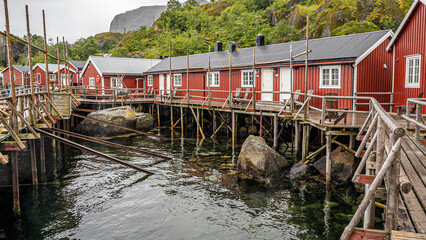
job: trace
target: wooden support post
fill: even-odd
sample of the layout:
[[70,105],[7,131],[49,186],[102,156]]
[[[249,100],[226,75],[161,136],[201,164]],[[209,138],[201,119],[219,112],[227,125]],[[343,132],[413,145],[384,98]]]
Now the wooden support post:
[[263,121],[262,111],[260,111],[260,122],[259,126],[260,124],[259,132],[259,136],[262,137],[263,129],[262,130],[263,126],[262,120]]
[[217,128],[216,123],[216,114],[214,109],[213,108],[212,115],[213,113],[212,119],[213,123],[212,121],[213,127],[213,133],[215,133]]
[[[374,229],[374,225],[375,221],[374,222],[375,214],[375,199],[373,198],[370,202],[364,213],[364,218],[363,227],[367,229]],[[366,168],[366,175],[374,175],[372,169]],[[369,194],[368,193],[370,190],[370,184],[366,184],[365,187],[365,194]],[[370,157],[371,159],[371,154]]]
[[35,146],[35,141],[34,139],[30,139],[29,141],[30,151],[31,171],[32,169],[32,184],[36,185],[38,184],[37,167],[36,151]]
[[196,115],[192,107],[190,107],[191,111],[192,111],[193,115],[195,118],[197,125],[197,129],[199,129],[199,131],[198,130],[197,133],[197,142],[199,138],[198,133],[199,135],[199,132],[200,132],[203,138],[203,140],[206,138],[199,122],[199,110],[197,107],[197,113]]
[[[396,221],[398,214],[399,205],[400,173],[400,163],[401,149],[395,153],[394,159],[392,163],[386,176],[387,178],[386,184],[387,188],[386,215],[386,219],[384,228],[386,233],[390,235],[392,230],[396,229]],[[390,142],[392,146],[395,146],[397,141],[397,137],[392,133],[390,136]]]
[[44,176],[45,176],[46,172],[45,162],[46,158],[45,151],[45,142],[44,140],[45,138],[42,134],[40,137],[40,167],[41,175]]
[[197,138],[197,142],[198,144],[200,131],[199,124],[199,116],[200,116],[199,112],[199,108],[197,108],[196,113],[196,118],[195,118],[197,126],[197,134],[196,132]]
[[302,144],[302,162],[305,162],[306,161],[307,151],[306,152],[307,144],[307,134],[308,128],[307,130],[308,126],[307,125],[303,125],[303,129]]
[[301,128],[300,123],[299,121],[295,121],[295,144],[294,142],[295,148],[295,156],[296,160],[299,160],[300,154],[300,148],[301,132]]
[[[27,33],[28,51],[28,60],[30,68],[29,67],[30,73],[30,79],[31,93],[31,97],[34,102],[35,95],[34,94],[34,74],[32,66],[32,53],[31,40],[30,25],[29,20],[28,5],[25,5],[26,13],[26,17]],[[32,123],[35,124],[36,122],[35,118],[31,119],[33,120]],[[33,109],[31,107],[29,111],[31,114],[33,111]]]
[[235,132],[236,128],[235,117],[235,112],[233,109],[231,112],[231,118],[232,132],[231,130],[232,138],[232,154],[236,153],[235,152],[235,137],[236,133]]
[[[422,112],[421,105],[416,103],[416,121],[422,123]],[[418,140],[420,140],[420,126],[416,124],[415,125],[415,135]],[[408,109],[407,110],[408,112]]]
[[211,108],[211,83],[213,82],[213,78],[210,74],[211,64],[211,47],[209,44],[208,64],[207,80],[208,88],[208,107]]
[[171,128],[171,136],[173,139],[174,133],[174,126],[173,111],[173,106],[170,106],[170,112]]
[[158,132],[160,132],[161,123],[160,118],[160,108],[159,110],[160,106],[158,104],[156,105],[157,109],[157,114],[158,128]]
[[[290,63],[289,67],[290,73],[290,106],[290,113],[292,114],[294,110],[294,101],[293,84],[293,75],[292,68],[293,63],[292,44],[290,44]],[[281,95],[280,93],[279,95]]]
[[[306,23],[306,47],[305,66],[305,75],[304,94],[304,98],[305,102],[307,100],[308,76],[308,57],[309,51],[308,47],[309,43],[309,15],[307,15],[306,18],[307,22]],[[309,109],[308,104],[306,104],[304,110],[304,120],[307,120],[307,114]]]
[[18,160],[18,153],[16,152],[11,152],[11,159],[12,175],[13,195],[13,212],[18,215],[20,214],[20,205],[19,186],[19,179]]
[[[46,73],[49,73],[48,64],[48,59],[47,42],[46,26],[45,21],[45,14],[44,10],[42,10],[43,22],[44,41],[45,59],[45,69]],[[50,97],[50,74],[44,74],[46,75],[46,79],[47,93],[48,97]]]
[[277,150],[278,148],[278,117],[276,113],[274,116],[274,121],[273,125],[274,130],[273,134],[274,134],[273,142],[273,146],[274,150]]
[[253,81],[252,92],[253,106],[253,110],[255,113],[256,109],[256,95],[255,91],[256,87],[256,78],[255,61],[255,49],[257,48],[253,48],[253,67],[252,65],[253,71]]
[[232,80],[231,82],[232,76],[232,53],[230,50],[229,55],[229,74],[228,72],[229,76],[228,84],[229,92],[229,108],[232,109],[232,104],[233,106],[232,100],[233,102],[232,91]]
[[[320,145],[323,146],[325,145],[325,132],[321,130],[319,130],[320,132]],[[321,157],[325,156],[324,155],[323,151],[322,153],[321,151]]]
[[184,117],[183,112],[183,108],[181,105],[180,109],[180,113],[181,129],[181,138],[185,137],[184,136]]
[[60,76],[60,70],[59,72],[60,67],[60,63],[59,48],[59,37],[57,37],[57,66],[58,64],[57,69],[58,69],[57,74],[57,78],[59,87],[59,91],[61,91],[62,87],[62,82]]
[[329,191],[331,190],[331,144],[332,142],[331,135],[327,134],[326,135],[326,190]]
[[386,138],[385,128],[383,120],[379,117],[377,123],[377,132],[376,151],[376,172],[378,173],[380,170],[384,162],[385,156],[384,158],[385,150],[385,136]]
[[354,135],[350,135],[349,138],[350,138],[349,141],[349,147],[350,149],[354,149],[355,145],[355,136]]
[[186,81],[187,85],[186,84],[187,88],[187,104],[189,107],[190,103],[190,98],[189,83],[189,51],[187,51],[187,77]]

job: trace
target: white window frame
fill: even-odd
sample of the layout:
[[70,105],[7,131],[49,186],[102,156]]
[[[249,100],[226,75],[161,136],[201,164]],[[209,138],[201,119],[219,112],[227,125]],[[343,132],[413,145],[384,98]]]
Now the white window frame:
[[[51,80],[56,81],[56,74],[49,74],[49,81],[53,81]],[[52,77],[53,75],[53,79]]]
[[[110,80],[110,87],[113,89],[121,89],[123,88],[123,84],[122,80],[118,77],[111,77]],[[113,86],[113,84],[114,80],[116,84],[115,85],[117,86]]]
[[[207,86],[214,87],[220,87],[220,72],[218,71],[214,72],[210,72],[207,82]],[[213,79],[213,82],[211,82],[211,79]],[[217,79],[217,83],[216,81]]]
[[147,85],[150,87],[154,86],[153,85],[153,75],[148,75],[147,80]]
[[[241,71],[241,87],[253,87],[253,84],[255,84],[255,80],[253,70],[245,70]],[[244,84],[244,76],[246,72],[248,75],[248,84]],[[250,74],[252,77],[252,79],[250,79]]]
[[[330,66],[320,66],[320,87],[318,88],[331,89],[340,89],[341,87],[341,65],[334,65]],[[330,74],[329,83],[330,84],[326,85],[323,83],[323,71],[325,70],[328,69]],[[333,85],[331,84],[332,78],[332,71],[334,70],[337,69],[338,71],[338,83],[337,85]]]
[[[420,88],[421,68],[421,54],[417,54],[413,55],[405,56],[406,60],[405,69],[405,88]],[[409,81],[409,66],[410,60],[412,60],[414,65],[414,63],[417,58],[419,61],[418,70],[418,74],[415,73],[415,66],[413,66],[413,72],[412,76],[413,78],[413,82],[411,83],[407,82]],[[415,82],[416,77],[417,75],[417,82]]]
[[95,77],[89,77],[89,86],[88,84],[89,88],[94,89],[96,88],[96,82]]
[[[182,74],[173,74],[173,86],[178,86],[176,87],[182,86]],[[177,76],[180,80],[180,83],[177,83],[176,78],[177,80]]]

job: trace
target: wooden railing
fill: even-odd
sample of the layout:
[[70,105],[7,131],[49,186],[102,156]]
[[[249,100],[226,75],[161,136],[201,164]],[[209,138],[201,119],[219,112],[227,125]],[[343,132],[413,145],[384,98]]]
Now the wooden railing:
[[[346,240],[350,238],[355,228],[358,224],[364,214],[364,228],[372,228],[374,225],[374,218],[375,214],[374,209],[375,204],[374,199],[376,191],[383,181],[386,180],[387,193],[385,231],[389,234],[395,227],[396,220],[399,201],[399,181],[401,141],[405,131],[383,108],[376,99],[370,98],[370,105],[372,108],[366,120],[360,130],[357,139],[362,141],[355,155],[357,157],[362,157],[360,164],[356,170],[352,181],[358,183],[366,184],[366,191],[365,196],[349,224],[345,229],[341,237],[342,240]],[[361,173],[365,166],[365,174]],[[367,141],[369,143],[367,148]]]
[[[407,121],[407,129],[411,128],[410,127],[410,124],[414,124],[415,128],[415,134],[416,138],[420,140],[421,138],[421,129],[426,129],[426,125],[423,119],[422,111],[422,107],[426,106],[426,99],[422,98],[409,98],[411,99],[407,99],[406,112],[406,113],[400,116]],[[414,104],[414,106],[411,105]]]

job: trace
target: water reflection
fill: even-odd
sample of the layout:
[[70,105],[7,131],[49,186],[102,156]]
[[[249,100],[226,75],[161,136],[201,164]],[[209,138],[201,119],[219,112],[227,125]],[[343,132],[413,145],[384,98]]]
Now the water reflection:
[[[174,156],[172,160],[163,160],[135,153],[100,146],[94,143],[78,142],[157,173],[149,177],[144,174],[108,161],[65,146],[55,146],[48,154],[48,182],[65,182],[65,184],[47,185],[36,187],[21,187],[21,197],[22,218],[15,219],[11,211],[11,189],[7,188],[0,189],[2,196],[0,204],[0,235],[13,239],[204,239],[337,239],[344,226],[341,212],[350,212],[350,205],[329,194],[326,204],[324,186],[320,184],[306,183],[295,187],[286,183],[276,189],[266,189],[255,182],[238,180],[235,170],[236,156],[232,156],[232,148],[229,140],[218,136],[216,141],[207,140],[201,143],[192,138],[180,138],[173,141],[164,141],[144,136],[127,137],[110,140],[124,145]],[[332,201],[338,202],[339,207],[327,203]]]

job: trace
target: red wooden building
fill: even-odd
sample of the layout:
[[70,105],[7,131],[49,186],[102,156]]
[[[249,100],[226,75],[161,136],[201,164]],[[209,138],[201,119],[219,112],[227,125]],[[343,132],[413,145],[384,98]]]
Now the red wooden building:
[[[26,65],[13,65],[14,70],[13,70],[15,82],[15,86],[29,86],[30,84],[30,67]],[[10,77],[9,66],[2,71],[3,77],[3,85],[6,87],[10,81]]]
[[[36,85],[46,85],[46,67],[45,63],[37,63],[33,68],[33,73],[36,80],[35,81]],[[48,64],[49,76],[49,83],[57,85],[58,84],[57,75],[58,65],[56,64]],[[65,66],[62,64],[58,67],[62,68]]]
[[82,80],[83,85],[95,89],[105,89],[128,88],[144,88],[143,73],[160,62],[160,60],[152,59],[126,58],[105,57],[97,56],[90,56],[81,72],[80,76]]
[[393,79],[394,102],[395,106],[406,105],[407,98],[416,98],[420,92],[426,93],[426,79],[425,75],[426,69],[426,62],[424,58],[426,51],[426,0],[415,0],[406,15],[388,46],[386,49],[392,52],[394,57],[393,62],[394,66]]
[[70,60],[68,66],[71,69],[75,72],[75,76],[74,74],[72,78],[73,80],[73,85],[81,85],[82,83],[80,76],[81,73],[86,63],[85,61],[78,61]]
[[[309,40],[309,49],[313,51],[309,54],[308,77],[308,90],[314,90],[315,95],[323,95],[327,93],[336,93],[340,96],[353,96],[358,92],[392,92],[392,54],[386,51],[386,47],[394,34],[391,30],[373,32]],[[300,90],[304,93],[305,73],[305,55],[296,57],[293,62],[293,68],[289,69],[289,61],[284,60],[290,58],[290,45],[292,45],[292,55],[295,56],[305,51],[305,41],[270,45],[263,45],[260,39],[255,48],[255,76],[253,76],[253,48],[246,48],[223,52],[219,42],[210,56],[210,74],[213,81],[211,87],[213,100],[222,101],[229,96],[229,73],[230,55],[232,55],[232,74],[231,78],[232,92],[241,87],[241,90],[252,89],[254,79],[256,91],[281,91]],[[172,57],[170,66],[170,59],[166,59],[147,71],[147,86],[162,90],[174,89],[183,90],[187,89],[187,68],[189,68],[189,88],[193,90],[208,89],[206,77],[209,65],[209,57],[207,53],[188,56]],[[258,93],[255,99],[265,101],[279,101],[289,98],[289,94],[267,93]],[[382,102],[390,102],[390,95],[382,96],[366,94],[362,96],[374,96]],[[339,100],[339,107],[352,107],[352,100]],[[190,96],[207,96],[207,92],[191,91]],[[321,104],[319,99],[313,99],[312,104],[320,108]],[[175,94],[182,97],[186,95],[186,91],[179,91]],[[290,71],[292,71],[293,86],[291,86]],[[170,70],[173,76],[170,87]]]

